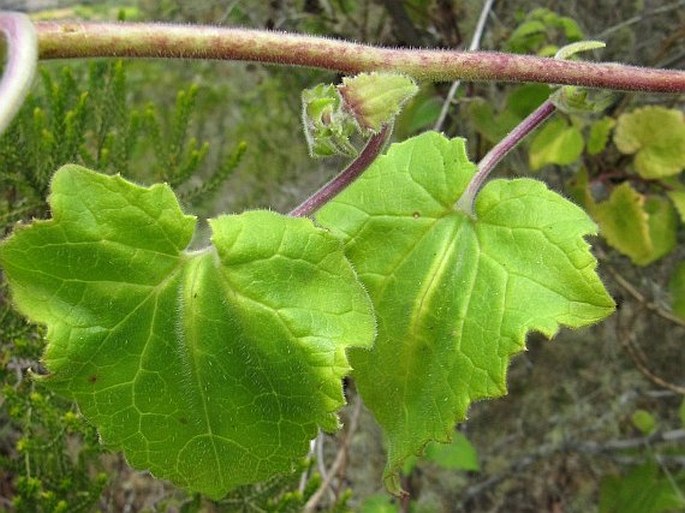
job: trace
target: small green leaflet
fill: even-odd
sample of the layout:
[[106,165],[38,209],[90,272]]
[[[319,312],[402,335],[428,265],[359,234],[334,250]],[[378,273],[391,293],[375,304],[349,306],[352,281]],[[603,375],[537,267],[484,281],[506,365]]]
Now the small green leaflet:
[[317,221],[345,240],[346,249],[372,299],[378,321],[378,334],[372,351],[350,350],[353,374],[362,397],[383,428],[388,444],[388,461],[384,475],[387,488],[397,494],[400,490],[398,476],[405,459],[420,452],[429,441],[449,442],[455,423],[464,420],[471,401],[506,394],[505,373],[512,355],[524,349],[526,333],[534,330],[551,337],[561,325],[577,327],[594,323],[612,313],[614,304],[595,272],[596,262],[583,238],[597,229],[584,211],[547,188],[543,183],[531,179],[493,180],[484,187],[476,201],[476,221],[454,207],[476,169],[467,159],[463,139],[449,140],[431,131],[391,147],[386,156],[378,158],[362,177],[318,212]]
[[371,346],[375,328],[370,302],[345,257],[339,241],[306,219],[290,218],[264,210],[210,219],[213,246],[197,251],[187,251],[195,226],[195,218],[183,214],[170,188],[162,184],[143,189],[117,176],[108,177],[71,164],[55,173],[50,200],[53,218],[18,228],[0,247],[0,258],[18,308],[34,321],[47,324],[49,341],[43,360],[50,374],[42,379],[46,385],[76,400],[84,415],[97,426],[104,443],[114,449],[122,449],[131,464],[188,489],[219,498],[236,485],[255,482],[292,468],[293,461],[304,456],[319,427],[329,431],[338,428],[337,410],[344,405],[341,378],[349,372],[346,348]]

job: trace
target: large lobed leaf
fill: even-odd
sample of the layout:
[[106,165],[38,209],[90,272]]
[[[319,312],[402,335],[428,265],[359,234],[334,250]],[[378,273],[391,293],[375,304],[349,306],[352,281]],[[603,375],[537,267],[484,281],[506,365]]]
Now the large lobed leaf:
[[369,301],[342,252],[341,242],[308,221],[259,210],[210,220],[213,246],[197,251],[186,250],[195,229],[195,218],[183,214],[169,186],[138,187],[118,177],[107,177],[70,164],[54,175],[50,200],[53,218],[20,228],[0,246],[0,260],[12,288],[15,302],[30,319],[48,325],[48,344],[43,360],[49,372],[44,383],[76,399],[84,415],[97,426],[105,445],[124,450],[131,465],[218,499],[236,485],[254,482],[290,468],[294,459],[304,456],[319,427],[329,430],[337,428],[336,411],[344,404],[341,379],[349,370],[346,347],[370,347],[375,329]]
[[583,237],[597,230],[584,211],[545,187],[541,182],[525,179],[492,181],[483,188],[476,201],[476,220],[454,208],[476,168],[467,160],[463,139],[448,140],[437,133],[427,133],[391,147],[387,155],[378,159],[360,179],[318,212],[317,221],[345,240],[346,251],[373,300],[378,322],[378,334],[373,350],[349,352],[359,392],[383,428],[388,442],[388,462],[385,475],[386,484],[392,492],[399,492],[398,473],[405,459],[419,452],[430,440],[449,441],[455,423],[464,419],[470,402],[506,393],[505,373],[511,356],[524,348],[526,332],[534,330],[551,337],[561,325],[576,327],[594,323],[612,312],[614,305],[595,272],[596,263]]

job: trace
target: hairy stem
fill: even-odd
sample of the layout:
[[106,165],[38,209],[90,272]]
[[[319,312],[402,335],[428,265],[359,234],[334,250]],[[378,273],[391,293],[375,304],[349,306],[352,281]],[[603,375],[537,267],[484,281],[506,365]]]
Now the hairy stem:
[[531,132],[546,120],[555,112],[556,108],[552,101],[548,99],[526,118],[503,139],[492,148],[478,164],[478,170],[469,183],[464,193],[457,202],[456,207],[471,216],[475,217],[474,205],[476,196],[487,178],[496,165]]
[[384,125],[379,132],[371,137],[364,148],[357,157],[341,172],[288,214],[294,217],[304,217],[310,215],[342,191],[361,175],[375,159],[382,150],[390,136],[392,129],[392,125]]
[[410,50],[383,48],[318,37],[257,30],[167,24],[127,23],[36,22],[35,26],[38,34],[40,58],[129,57],[239,60],[320,68],[349,74],[383,70],[404,73],[420,80],[439,81],[469,80],[480,81],[539,82],[611,89],[674,93],[685,92],[685,71],[643,68],[609,63],[589,63],[493,52],[469,52],[438,50]]
[[[474,51],[479,49],[480,41],[484,31],[487,19],[494,2],[494,0],[485,0],[469,47],[469,51]],[[439,131],[441,130],[453,101],[456,95],[457,91],[461,84],[461,80],[455,80],[452,84],[442,106],[440,114],[434,126],[434,131]]]
[[19,13],[0,13],[0,32],[6,40],[7,56],[4,72],[0,80],[0,133],[4,132],[7,127],[20,108],[30,88],[35,73],[38,57],[37,37],[33,25],[27,16]]

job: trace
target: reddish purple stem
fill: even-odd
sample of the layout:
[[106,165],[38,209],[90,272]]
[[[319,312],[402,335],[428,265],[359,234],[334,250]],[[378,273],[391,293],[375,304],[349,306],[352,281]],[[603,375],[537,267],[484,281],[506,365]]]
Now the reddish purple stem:
[[495,166],[532,131],[545,121],[555,112],[556,108],[549,98],[492,148],[478,164],[478,169],[468,185],[466,190],[457,203],[457,208],[475,218],[474,202],[477,195],[483,184]]
[[343,170],[336,176],[289,213],[288,215],[295,217],[304,217],[310,215],[342,191],[361,175],[370,165],[380,153],[383,149],[392,131],[391,125],[384,125],[379,132],[371,137],[366,145],[354,161],[353,161]]
[[407,74],[419,80],[433,81],[474,80],[525,82],[529,81],[624,90],[679,93],[685,92],[685,72],[678,70],[654,69],[610,63],[593,63],[505,53],[383,48],[314,36],[211,26],[137,23],[56,22],[35,22],[38,35],[40,58],[134,57],[239,60],[320,68],[351,74],[367,71],[388,71]]

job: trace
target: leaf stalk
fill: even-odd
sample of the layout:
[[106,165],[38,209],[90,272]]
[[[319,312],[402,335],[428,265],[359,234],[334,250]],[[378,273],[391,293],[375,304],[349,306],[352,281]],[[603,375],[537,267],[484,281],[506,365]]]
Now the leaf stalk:
[[550,117],[557,110],[552,101],[548,99],[527,117],[488,152],[478,165],[478,170],[469,183],[464,193],[457,202],[456,207],[475,219],[475,198],[494,167],[529,134]]
[[392,125],[385,124],[378,133],[371,136],[366,145],[359,154],[350,164],[331,180],[298,206],[288,213],[289,216],[296,217],[307,217],[320,208],[347,187],[365,171],[382,151],[392,132]]

